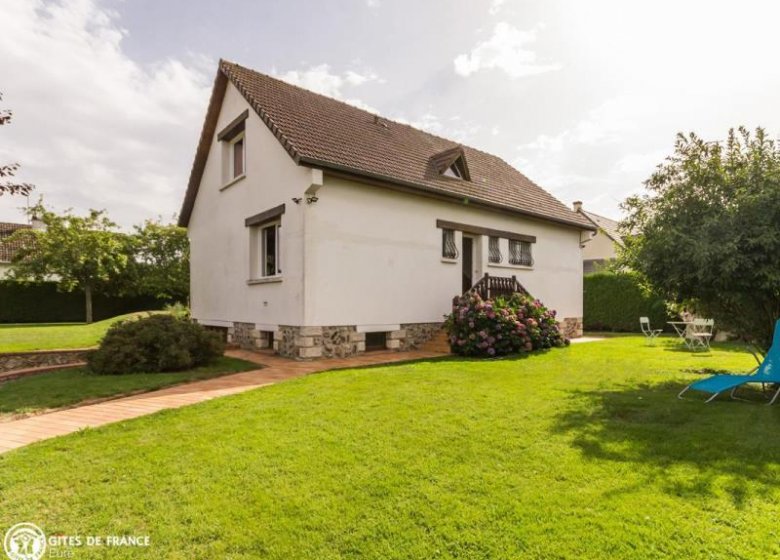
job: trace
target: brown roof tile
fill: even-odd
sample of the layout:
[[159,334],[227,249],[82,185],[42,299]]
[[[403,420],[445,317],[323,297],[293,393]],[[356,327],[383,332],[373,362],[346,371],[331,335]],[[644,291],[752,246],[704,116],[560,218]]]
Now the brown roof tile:
[[[402,186],[430,194],[461,200],[588,229],[594,229],[589,221],[566,206],[500,158],[417,129],[411,126],[382,118],[348,104],[292,85],[233,63],[222,61],[220,66],[181,214],[180,224],[187,225],[208,152],[227,81],[233,83],[287,150],[297,163],[338,171]],[[437,168],[442,153],[462,149],[470,180],[461,180],[442,176]]]
[[24,247],[23,246],[19,239],[9,243],[8,239],[13,233],[21,229],[28,229],[32,226],[25,224],[0,222],[0,263],[9,263],[18,250]]

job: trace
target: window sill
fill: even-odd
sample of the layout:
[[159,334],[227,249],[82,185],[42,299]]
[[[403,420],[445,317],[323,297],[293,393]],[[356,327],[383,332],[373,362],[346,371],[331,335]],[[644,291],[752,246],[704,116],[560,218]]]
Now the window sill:
[[254,279],[247,280],[247,285],[252,285],[274,283],[278,283],[283,281],[283,277],[280,275],[272,276]]
[[458,259],[451,259],[442,257],[441,260],[442,263],[452,264],[456,264],[458,263]]
[[499,263],[488,263],[488,267],[491,268],[516,269],[514,270],[533,270],[534,268],[532,264],[531,266],[525,265],[518,265]]
[[221,187],[220,187],[219,191],[223,191],[239,182],[245,178],[246,176],[247,175],[243,174],[237,177],[236,177],[229,181]]

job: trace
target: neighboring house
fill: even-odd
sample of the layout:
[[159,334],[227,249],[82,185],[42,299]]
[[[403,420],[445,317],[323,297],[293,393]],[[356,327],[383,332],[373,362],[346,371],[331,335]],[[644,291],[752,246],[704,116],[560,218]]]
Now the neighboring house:
[[8,240],[12,234],[21,229],[28,229],[33,227],[27,224],[0,222],[0,280],[6,277],[11,267],[11,262],[14,256],[22,247],[18,240],[11,242]]
[[597,229],[583,244],[583,249],[582,253],[584,274],[594,272],[604,267],[617,257],[617,248],[623,245],[618,230],[618,222],[600,215],[584,210],[582,202],[576,200],[573,204],[573,209],[587,219]]
[[220,62],[180,217],[180,224],[187,227],[191,245],[191,303],[193,316],[203,324],[227,329],[230,340],[247,347],[274,347],[280,354],[302,358],[351,354],[373,348],[414,348],[437,332],[455,296],[467,290],[485,274],[516,278],[529,292],[556,310],[569,336],[582,334],[582,291],[581,238],[595,227],[499,158],[286,83],[232,63]]

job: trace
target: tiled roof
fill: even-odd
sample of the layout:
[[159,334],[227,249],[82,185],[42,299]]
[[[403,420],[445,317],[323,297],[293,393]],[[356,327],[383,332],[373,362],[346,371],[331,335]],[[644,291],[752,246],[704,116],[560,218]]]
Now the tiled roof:
[[9,263],[18,250],[22,248],[22,244],[17,240],[13,242],[9,242],[8,239],[13,233],[20,229],[29,229],[31,226],[24,224],[0,222],[0,263]]
[[[215,129],[220,106],[228,80],[238,89],[297,163],[400,186],[411,190],[509,211],[588,229],[594,229],[589,221],[566,206],[499,157],[417,129],[408,125],[388,120],[348,104],[292,85],[233,63],[221,61],[179,223],[187,225]],[[470,180],[462,180],[442,176],[437,166],[443,152],[462,149]]]
[[579,211],[586,217],[597,227],[615,242],[622,245],[622,241],[618,229],[619,222],[594,213],[583,210]]

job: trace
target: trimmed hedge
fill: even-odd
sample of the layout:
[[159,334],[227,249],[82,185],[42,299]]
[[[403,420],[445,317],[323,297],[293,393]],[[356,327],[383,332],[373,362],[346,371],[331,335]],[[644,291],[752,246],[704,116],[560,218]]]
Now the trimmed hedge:
[[667,330],[671,327],[665,323],[674,319],[668,316],[666,305],[663,299],[647,291],[640,283],[637,276],[631,272],[617,273],[603,271],[586,275],[584,279],[584,330],[601,331],[640,332],[639,318],[644,315],[649,318],[652,328]]
[[[85,321],[85,306],[84,293],[77,291],[69,293],[58,292],[54,283],[27,285],[11,281],[0,281],[0,323],[34,323],[79,322]],[[93,319],[96,321],[136,311],[161,309],[170,302],[148,296],[130,297],[108,297],[96,294],[93,297]]]

